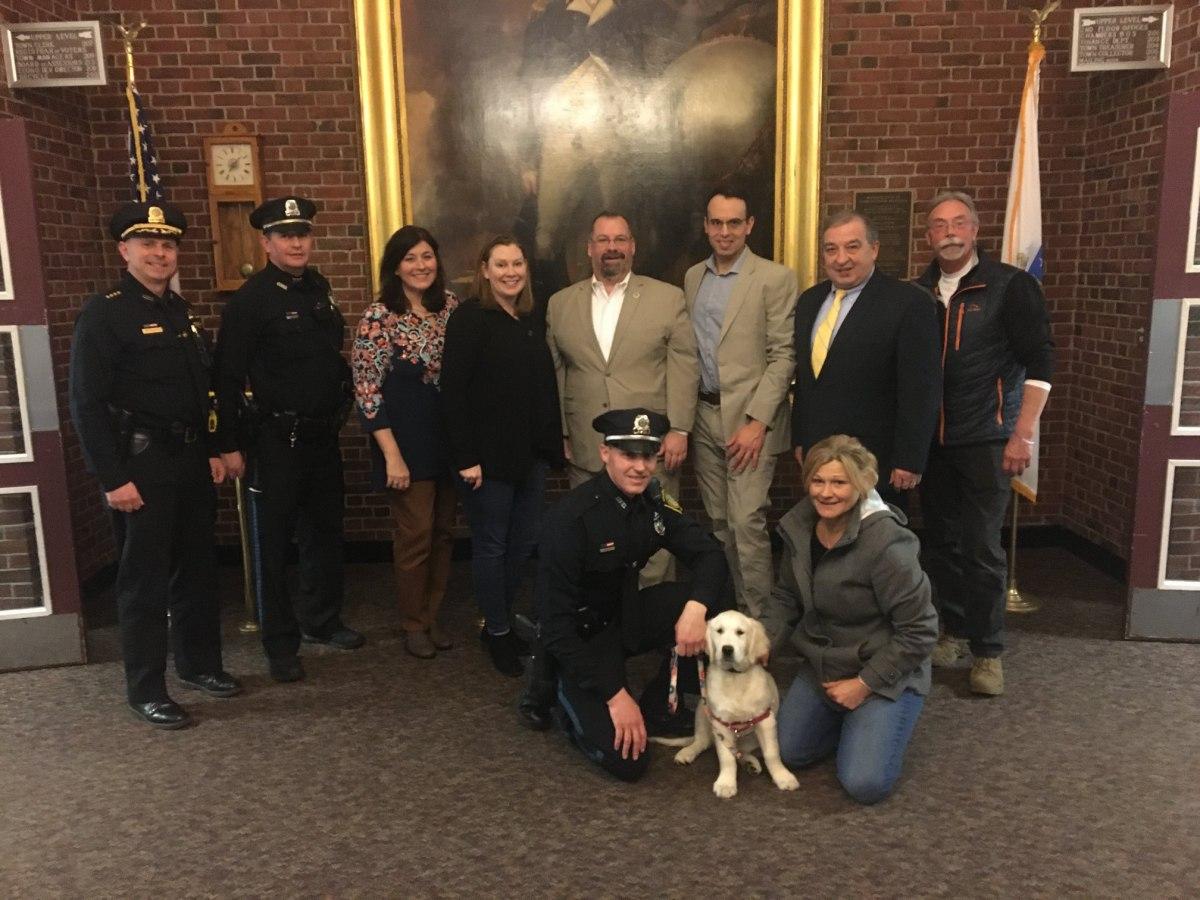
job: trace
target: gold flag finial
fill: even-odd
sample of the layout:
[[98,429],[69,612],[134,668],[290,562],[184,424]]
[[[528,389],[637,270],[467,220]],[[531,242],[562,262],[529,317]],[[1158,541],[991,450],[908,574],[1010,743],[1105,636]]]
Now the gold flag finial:
[[1058,7],[1061,3],[1061,0],[1049,0],[1040,12],[1038,10],[1030,8],[1025,10],[1032,22],[1033,26],[1033,43],[1040,43],[1042,27],[1044,22]]
[[123,22],[117,26],[122,38],[125,55],[127,82],[131,85],[135,83],[135,74],[133,50],[133,43],[140,31],[146,27],[147,22],[141,21],[137,26],[127,27]]

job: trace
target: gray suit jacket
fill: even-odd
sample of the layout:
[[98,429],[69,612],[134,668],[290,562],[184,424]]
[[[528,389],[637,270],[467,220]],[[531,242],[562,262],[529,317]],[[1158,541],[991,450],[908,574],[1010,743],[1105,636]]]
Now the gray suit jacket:
[[924,696],[931,688],[930,657],[938,636],[938,617],[932,603],[930,584],[918,561],[919,541],[898,510],[885,504],[874,490],[860,502],[841,540],[828,551],[814,574],[811,561],[811,541],[817,513],[808,499],[804,499],[781,519],[778,529],[784,545],[779,577],[761,619],[775,648],[789,636],[811,667],[807,673],[819,683],[859,676],[876,693],[895,700],[907,687]]
[[[724,439],[728,440],[749,417],[765,423],[769,429],[763,452],[774,454],[785,452],[790,446],[788,393],[794,370],[793,324],[798,290],[796,276],[789,268],[762,258],[747,250],[728,303],[717,349],[721,399],[721,421]],[[685,275],[684,288],[688,312],[691,317],[697,293],[705,272],[704,261],[691,267]]]
[[680,289],[648,277],[631,274],[607,362],[601,353],[592,322],[590,277],[553,294],[548,304],[546,336],[557,375],[565,438],[569,439],[574,464],[596,472],[602,467],[598,449],[601,439],[590,424],[596,416],[610,409],[642,407],[667,415],[672,428],[690,432],[693,424],[699,377],[695,338]]

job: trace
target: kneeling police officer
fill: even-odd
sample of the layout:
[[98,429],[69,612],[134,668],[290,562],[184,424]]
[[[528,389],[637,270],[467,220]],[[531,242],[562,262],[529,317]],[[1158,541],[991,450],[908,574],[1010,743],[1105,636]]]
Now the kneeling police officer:
[[129,203],[116,210],[109,229],[128,268],[113,290],[87,299],[76,323],[70,363],[70,409],[89,471],[96,475],[119,528],[124,531],[116,585],[117,606],[129,705],[138,718],[155,727],[174,730],[190,724],[190,715],[168,696],[164,677],[169,642],[182,686],[224,698],[241,692],[240,683],[223,670],[214,548],[215,490],[226,474],[210,433],[210,355],[205,336],[185,301],[170,288],[187,222],[179,209],[165,203]]
[[[663,437],[670,430],[667,417],[641,408],[609,411],[591,423],[604,438],[600,450],[604,470],[566,495],[548,514],[540,547],[536,603],[541,620],[530,684],[518,707],[526,725],[546,728],[555,692],[562,707],[564,728],[587,757],[618,778],[635,782],[648,768],[647,735],[691,734],[692,715],[681,707],[675,715],[667,712],[671,672],[669,654],[637,702],[629,690],[625,664],[626,657],[673,648],[679,653],[678,680],[680,693],[699,691],[695,658],[705,647],[706,619],[730,605],[725,590],[727,566],[722,546],[711,534],[686,516],[654,476]],[[638,574],[652,554],[665,547],[693,572],[693,583],[666,582],[638,590]]]

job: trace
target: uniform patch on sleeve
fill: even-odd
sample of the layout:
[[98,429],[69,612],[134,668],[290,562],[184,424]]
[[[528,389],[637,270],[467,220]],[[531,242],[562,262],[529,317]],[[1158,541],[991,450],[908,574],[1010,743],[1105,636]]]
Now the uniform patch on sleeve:
[[661,498],[664,506],[678,514],[683,514],[682,508],[678,501],[664,488],[661,492]]

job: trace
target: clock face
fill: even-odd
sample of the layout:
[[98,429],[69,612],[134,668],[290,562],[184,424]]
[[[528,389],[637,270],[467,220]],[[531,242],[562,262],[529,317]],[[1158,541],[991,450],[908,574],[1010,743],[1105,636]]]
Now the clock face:
[[213,181],[216,186],[233,186],[252,185],[256,179],[253,169],[252,145],[245,143],[213,144]]

